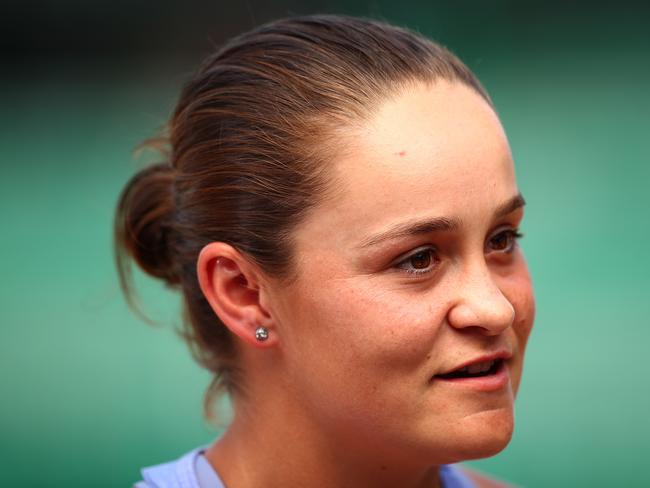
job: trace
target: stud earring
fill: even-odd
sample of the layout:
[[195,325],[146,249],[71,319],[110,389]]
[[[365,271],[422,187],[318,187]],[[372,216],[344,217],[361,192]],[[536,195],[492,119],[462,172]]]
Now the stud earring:
[[262,342],[267,340],[269,335],[268,330],[268,329],[262,326],[259,326],[255,331],[255,336],[258,341]]

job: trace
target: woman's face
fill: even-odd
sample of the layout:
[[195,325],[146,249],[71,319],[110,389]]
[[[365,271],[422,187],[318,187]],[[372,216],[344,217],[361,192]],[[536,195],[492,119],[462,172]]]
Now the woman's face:
[[[317,425],[337,439],[391,459],[417,463],[443,463],[492,455],[505,447],[513,430],[513,400],[521,378],[524,350],[534,319],[534,298],[526,263],[515,238],[524,213],[508,142],[496,114],[478,94],[462,84],[440,81],[430,85],[414,85],[387,101],[350,138],[349,152],[334,162],[336,197],[320,203],[294,233],[298,276],[293,284],[273,290],[269,303],[280,338],[286,387],[298,393],[296,403]],[[458,378],[440,377],[469,364],[493,368],[472,378],[465,370]]]

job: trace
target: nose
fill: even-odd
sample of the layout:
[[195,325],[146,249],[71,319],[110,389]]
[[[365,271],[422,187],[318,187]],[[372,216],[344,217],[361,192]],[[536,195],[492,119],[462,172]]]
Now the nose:
[[475,328],[487,335],[497,335],[501,333],[513,324],[515,316],[515,310],[513,306],[496,282],[490,270],[483,259],[481,262],[466,266],[462,273],[462,278],[459,282],[454,303],[448,313],[448,320],[451,326],[458,329]]

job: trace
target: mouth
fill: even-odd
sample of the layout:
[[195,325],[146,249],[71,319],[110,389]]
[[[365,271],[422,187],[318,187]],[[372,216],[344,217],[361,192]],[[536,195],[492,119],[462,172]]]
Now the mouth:
[[472,378],[491,376],[496,374],[503,364],[504,360],[500,358],[499,359],[474,363],[445,374],[435,375],[434,378],[449,379]]
[[507,360],[512,356],[509,354],[497,354],[486,357],[479,358],[455,369],[441,374],[434,375],[431,379],[433,383],[471,389],[485,392],[505,389],[510,383],[510,374]]

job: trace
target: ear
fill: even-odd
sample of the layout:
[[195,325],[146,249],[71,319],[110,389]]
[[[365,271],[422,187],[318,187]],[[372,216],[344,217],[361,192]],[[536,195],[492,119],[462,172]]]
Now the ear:
[[[233,247],[223,242],[214,242],[205,246],[200,252],[197,263],[197,273],[201,290],[214,311],[228,329],[243,341],[252,346],[260,348],[274,347],[278,341],[277,333],[272,326],[272,318],[260,300],[259,287],[262,276],[258,267]],[[262,341],[256,340],[256,331],[257,327],[265,327],[268,332],[268,339]]]

